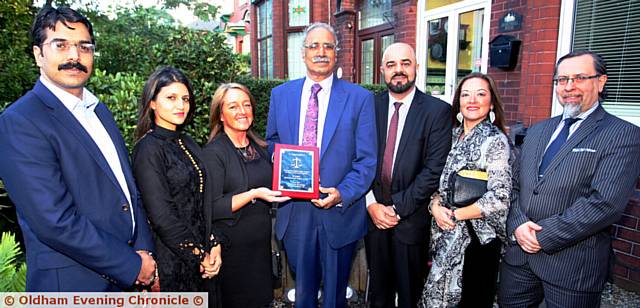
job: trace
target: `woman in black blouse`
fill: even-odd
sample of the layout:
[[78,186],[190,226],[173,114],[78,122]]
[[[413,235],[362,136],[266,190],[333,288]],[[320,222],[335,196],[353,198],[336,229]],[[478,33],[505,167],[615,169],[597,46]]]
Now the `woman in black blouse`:
[[203,149],[203,157],[207,170],[216,176],[217,180],[210,184],[213,201],[214,225],[225,237],[229,243],[222,252],[225,263],[220,272],[222,307],[229,308],[251,308],[268,306],[273,299],[271,261],[271,218],[269,212],[271,203],[289,200],[289,197],[281,197],[279,192],[265,188],[271,185],[272,169],[270,158],[266,151],[266,143],[251,128],[253,121],[254,99],[247,88],[239,83],[222,84],[213,95],[210,114],[210,141]]
[[[161,291],[201,291],[205,289],[203,278],[211,278],[217,274],[221,263],[221,250],[213,233],[207,234],[205,215],[203,208],[206,182],[206,172],[200,158],[200,148],[191,138],[182,132],[182,128],[192,120],[195,110],[193,92],[189,81],[180,70],[170,67],[163,67],[156,70],[145,84],[140,105],[139,118],[136,130],[136,143],[133,154],[133,165],[134,173],[153,231],[157,254],[156,257]],[[210,293],[209,302],[216,307],[216,293]]]

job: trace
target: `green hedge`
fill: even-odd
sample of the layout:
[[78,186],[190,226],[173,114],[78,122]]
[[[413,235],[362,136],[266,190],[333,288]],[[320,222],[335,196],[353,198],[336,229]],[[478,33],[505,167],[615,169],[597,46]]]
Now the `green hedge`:
[[[107,105],[113,114],[124,137],[129,149],[132,149],[135,126],[137,122],[138,103],[146,77],[142,77],[134,73],[130,74],[123,73],[109,74],[97,69],[88,85],[89,89],[97,95],[99,99]],[[187,131],[199,144],[205,144],[208,138],[209,130],[209,111],[210,99],[219,84],[211,82],[193,80],[196,102],[196,116],[191,124],[187,127]],[[271,90],[275,87],[285,82],[285,80],[268,80],[248,78],[237,78],[236,82],[244,84],[255,97],[257,104],[254,116],[254,128],[261,136],[265,133]],[[363,87],[377,94],[387,88],[383,85],[363,85]]]

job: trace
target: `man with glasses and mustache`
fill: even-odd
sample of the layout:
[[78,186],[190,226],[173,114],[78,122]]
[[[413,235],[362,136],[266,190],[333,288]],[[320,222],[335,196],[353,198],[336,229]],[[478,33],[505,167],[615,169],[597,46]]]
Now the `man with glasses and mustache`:
[[602,105],[606,95],[607,70],[604,59],[592,51],[576,51],[561,57],[557,62],[554,80],[556,96],[563,107],[563,114],[534,125],[528,130],[519,159],[520,170],[507,223],[507,234],[510,238],[500,273],[499,303],[501,307],[536,307],[544,299],[547,307],[599,307],[601,294],[608,276],[611,251],[610,226],[619,220],[634,190],[640,171],[640,128],[606,112]]
[[345,295],[354,251],[357,241],[365,235],[367,228],[364,196],[374,177],[376,165],[376,146],[373,95],[361,87],[339,79],[334,74],[338,41],[334,29],[323,23],[315,23],[306,28],[302,56],[307,69],[306,77],[288,82],[272,90],[266,136],[271,153],[277,143],[318,147],[320,154],[320,198],[311,200],[294,200],[284,203],[278,208],[276,222],[276,234],[284,243],[290,268],[295,274],[295,307],[318,307],[318,288],[323,280],[323,307],[346,307]]
[[72,291],[116,291],[129,289],[137,284],[147,285],[154,281],[156,265],[150,254],[153,244],[146,218],[128,161],[128,152],[113,117],[105,105],[84,87],[92,72],[95,43],[91,24],[86,17],[67,7],[55,8],[46,5],[39,12],[34,21],[31,32],[32,51],[41,74],[34,88],[0,114],[0,174],[15,206],[27,250],[27,291],[67,292]]
[[431,218],[427,209],[430,197],[438,188],[440,175],[443,169],[451,144],[452,121],[451,108],[446,102],[423,93],[415,87],[417,65],[414,49],[406,43],[394,43],[384,51],[381,68],[388,90],[377,95],[375,101],[378,149],[378,163],[376,177],[366,199],[369,216],[369,231],[365,239],[368,266],[370,270],[369,299],[371,307],[395,307],[396,292],[398,297],[398,307],[416,307],[428,272],[427,268],[430,224]]

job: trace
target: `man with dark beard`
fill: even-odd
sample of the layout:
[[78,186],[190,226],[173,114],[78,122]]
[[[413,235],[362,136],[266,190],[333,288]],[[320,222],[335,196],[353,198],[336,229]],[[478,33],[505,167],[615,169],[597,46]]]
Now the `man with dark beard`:
[[395,296],[398,295],[398,307],[416,307],[427,273],[427,252],[429,245],[429,228],[431,219],[427,207],[431,195],[438,189],[440,175],[451,145],[452,117],[449,104],[425,94],[415,87],[417,64],[414,50],[410,45],[403,43],[394,43],[385,50],[380,70],[384,75],[388,90],[376,96],[375,102],[378,148],[378,161],[375,180],[367,196],[367,210],[370,216],[369,232],[365,238],[367,261],[370,271],[370,307],[395,307]]

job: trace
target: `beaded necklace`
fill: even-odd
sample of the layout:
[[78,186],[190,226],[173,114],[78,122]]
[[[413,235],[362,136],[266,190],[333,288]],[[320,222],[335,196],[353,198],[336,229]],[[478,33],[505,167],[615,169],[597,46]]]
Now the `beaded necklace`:
[[204,181],[203,177],[203,173],[202,171],[195,160],[190,152],[188,151],[183,142],[182,139],[178,138],[178,143],[181,148],[185,153],[190,160],[198,174],[199,182],[199,192],[203,194]]

